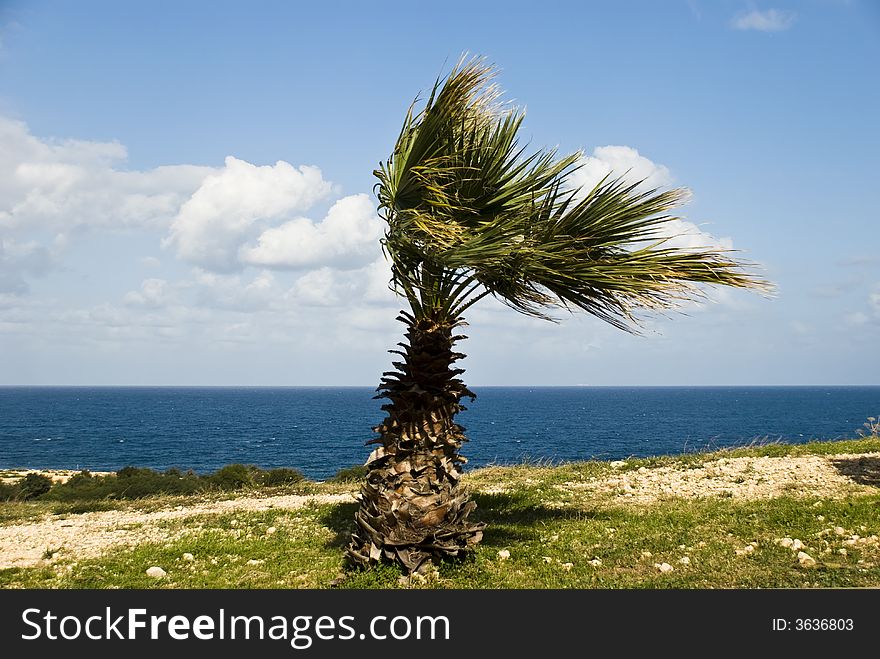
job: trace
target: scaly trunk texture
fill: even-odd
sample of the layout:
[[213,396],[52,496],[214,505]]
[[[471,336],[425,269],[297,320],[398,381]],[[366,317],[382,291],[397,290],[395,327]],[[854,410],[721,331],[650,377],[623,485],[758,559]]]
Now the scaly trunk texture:
[[452,335],[454,328],[462,323],[461,319],[450,321],[418,319],[402,311],[398,319],[407,325],[407,343],[400,343],[404,351],[390,351],[403,356],[403,361],[392,363],[397,370],[384,373],[377,398],[386,398],[390,401],[381,408],[388,413],[386,419],[373,430],[381,436],[371,442],[379,445],[368,458],[368,474],[360,494],[360,505],[355,517],[357,527],[347,553],[355,564],[365,566],[385,560],[400,562],[411,574],[430,565],[435,559],[459,555],[482,540],[484,524],[468,522],[468,515],[477,507],[460,485],[460,465],[467,461],[457,453],[465,439],[463,427],[453,421],[455,414],[465,408],[459,403],[463,397],[475,397],[457,377],[464,369],[453,369],[451,364],[465,356],[453,351],[454,342],[465,337]]

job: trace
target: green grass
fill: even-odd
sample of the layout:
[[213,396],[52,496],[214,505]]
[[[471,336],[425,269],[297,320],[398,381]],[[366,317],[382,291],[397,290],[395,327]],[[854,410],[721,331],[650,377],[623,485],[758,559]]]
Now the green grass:
[[[483,542],[469,559],[442,564],[436,576],[401,581],[402,573],[391,565],[368,571],[346,571],[342,552],[353,527],[354,503],[311,505],[295,510],[276,510],[195,517],[165,522],[164,542],[111,551],[100,558],[78,561],[62,559],[40,567],[0,570],[0,588],[324,588],[341,575],[340,588],[690,588],[877,587],[880,583],[880,488],[838,499],[787,496],[751,502],[726,498],[666,501],[650,505],[627,505],[600,498],[574,497],[557,486],[561,483],[599,476],[616,469],[603,461],[548,466],[522,466],[479,469],[466,477],[471,486],[488,493],[477,494],[477,517],[488,524]],[[867,439],[788,446],[773,444],[707,454],[629,461],[621,469],[677,464],[687,466],[722,457],[856,453],[880,451],[880,440]],[[76,515],[75,504],[42,502],[0,504],[0,519],[25,519],[49,513]],[[102,502],[107,506],[140,509],[171,507],[204,497],[166,497],[129,502]],[[300,483],[271,492],[353,492],[354,484]],[[784,537],[801,540],[816,566],[801,566],[796,552],[777,543]],[[167,576],[159,581],[146,576],[146,569],[155,565],[166,570]],[[674,568],[665,574],[654,565],[666,563]],[[741,551],[754,542],[751,553]]]

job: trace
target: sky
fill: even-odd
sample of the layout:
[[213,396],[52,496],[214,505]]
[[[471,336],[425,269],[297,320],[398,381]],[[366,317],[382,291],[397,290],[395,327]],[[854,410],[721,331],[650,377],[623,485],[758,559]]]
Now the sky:
[[376,212],[373,169],[388,157],[409,104],[466,53],[482,55],[497,67],[505,98],[527,110],[521,137],[531,147],[583,152],[579,185],[608,173],[646,178],[654,185],[689,188],[693,196],[678,224],[685,245],[723,246],[757,265],[776,287],[774,296],[715,289],[704,302],[643,319],[639,335],[622,332],[586,315],[557,314],[558,323],[525,318],[488,297],[467,313],[465,379],[471,385],[736,385],[878,384],[880,369],[880,258],[876,196],[880,178],[880,3],[867,0],[595,2],[277,2],[80,2],[0,0],[0,385],[375,385],[404,329],[394,318],[401,304],[387,288],[389,270],[378,245],[384,228]]

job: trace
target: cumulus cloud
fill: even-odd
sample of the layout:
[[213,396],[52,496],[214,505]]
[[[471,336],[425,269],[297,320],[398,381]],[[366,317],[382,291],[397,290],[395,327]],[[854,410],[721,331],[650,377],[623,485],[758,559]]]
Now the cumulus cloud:
[[[572,188],[581,188],[578,197],[582,198],[606,177],[613,178],[621,177],[633,183],[640,182],[641,188],[647,190],[671,186],[674,182],[674,177],[666,166],[654,162],[641,154],[630,146],[610,145],[595,148],[592,155],[583,157],[579,163],[580,167],[571,177]],[[673,219],[663,224],[663,233],[657,237],[665,238],[664,246],[688,249],[715,248],[732,249],[732,241],[728,238],[718,238],[702,230],[695,224],[683,219]]]
[[642,181],[642,187],[649,189],[672,185],[673,178],[668,168],[658,164],[643,156],[635,149],[629,146],[609,145],[595,148],[591,156],[583,156],[577,164],[581,167],[571,175],[572,188],[581,188],[584,195],[594,188],[606,175],[612,178],[623,177],[632,182]]
[[32,136],[25,123],[0,117],[0,231],[45,229],[63,231],[87,227],[114,229],[162,225],[170,222],[183,202],[189,198],[212,168],[187,165],[164,166],[144,171],[130,171],[123,169],[127,156],[126,147],[116,142],[98,142],[78,140],[48,140]]
[[125,294],[123,301],[126,305],[138,307],[153,308],[158,308],[166,306],[177,301],[175,287],[169,284],[166,280],[155,278],[150,278],[143,281],[139,291],[131,291]]
[[183,205],[172,223],[169,235],[163,244],[175,248],[179,257],[196,265],[225,273],[240,268],[238,252],[243,243],[251,239],[267,225],[290,219],[293,213],[306,210],[331,193],[332,185],[323,179],[320,169],[312,166],[296,167],[282,160],[271,166],[257,166],[230,156],[226,158],[224,167],[206,177],[200,186]]
[[277,227],[268,229],[259,236],[256,245],[244,247],[240,250],[240,260],[246,264],[279,268],[302,268],[320,265],[333,266],[345,269],[357,268],[374,259],[379,250],[378,243],[383,231],[383,225],[376,212],[376,207],[365,193],[342,198],[335,203],[322,221],[315,223],[306,218],[296,218]]
[[760,10],[753,10],[749,12],[740,14],[733,19],[731,24],[734,29],[741,30],[750,30],[766,32],[777,32],[789,29],[793,24],[796,18],[796,13],[792,11],[772,9],[762,11]]
[[21,242],[11,239],[0,238],[0,293],[21,294],[28,290],[28,285],[23,275],[28,274],[38,276],[45,274],[51,266],[53,259],[53,255],[50,249],[34,241]]

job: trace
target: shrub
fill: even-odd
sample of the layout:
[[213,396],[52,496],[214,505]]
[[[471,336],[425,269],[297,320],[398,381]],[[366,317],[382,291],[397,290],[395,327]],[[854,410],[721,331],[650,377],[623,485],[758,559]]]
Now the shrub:
[[34,499],[46,493],[51,489],[53,482],[51,478],[45,475],[36,473],[28,473],[22,481],[18,484],[19,498],[26,500]]
[[255,484],[256,478],[257,468],[251,465],[235,464],[230,464],[223,467],[209,477],[210,482],[221,489],[225,490],[238,489]]
[[330,480],[333,482],[343,483],[348,482],[354,482],[364,480],[368,472],[368,467],[365,465],[359,465],[351,467],[339,469],[336,473]]
[[18,495],[18,488],[17,484],[12,484],[0,482],[0,501],[10,501],[16,499]]
[[306,477],[299,471],[292,468],[277,468],[263,472],[261,481],[264,486],[279,486],[302,481]]

